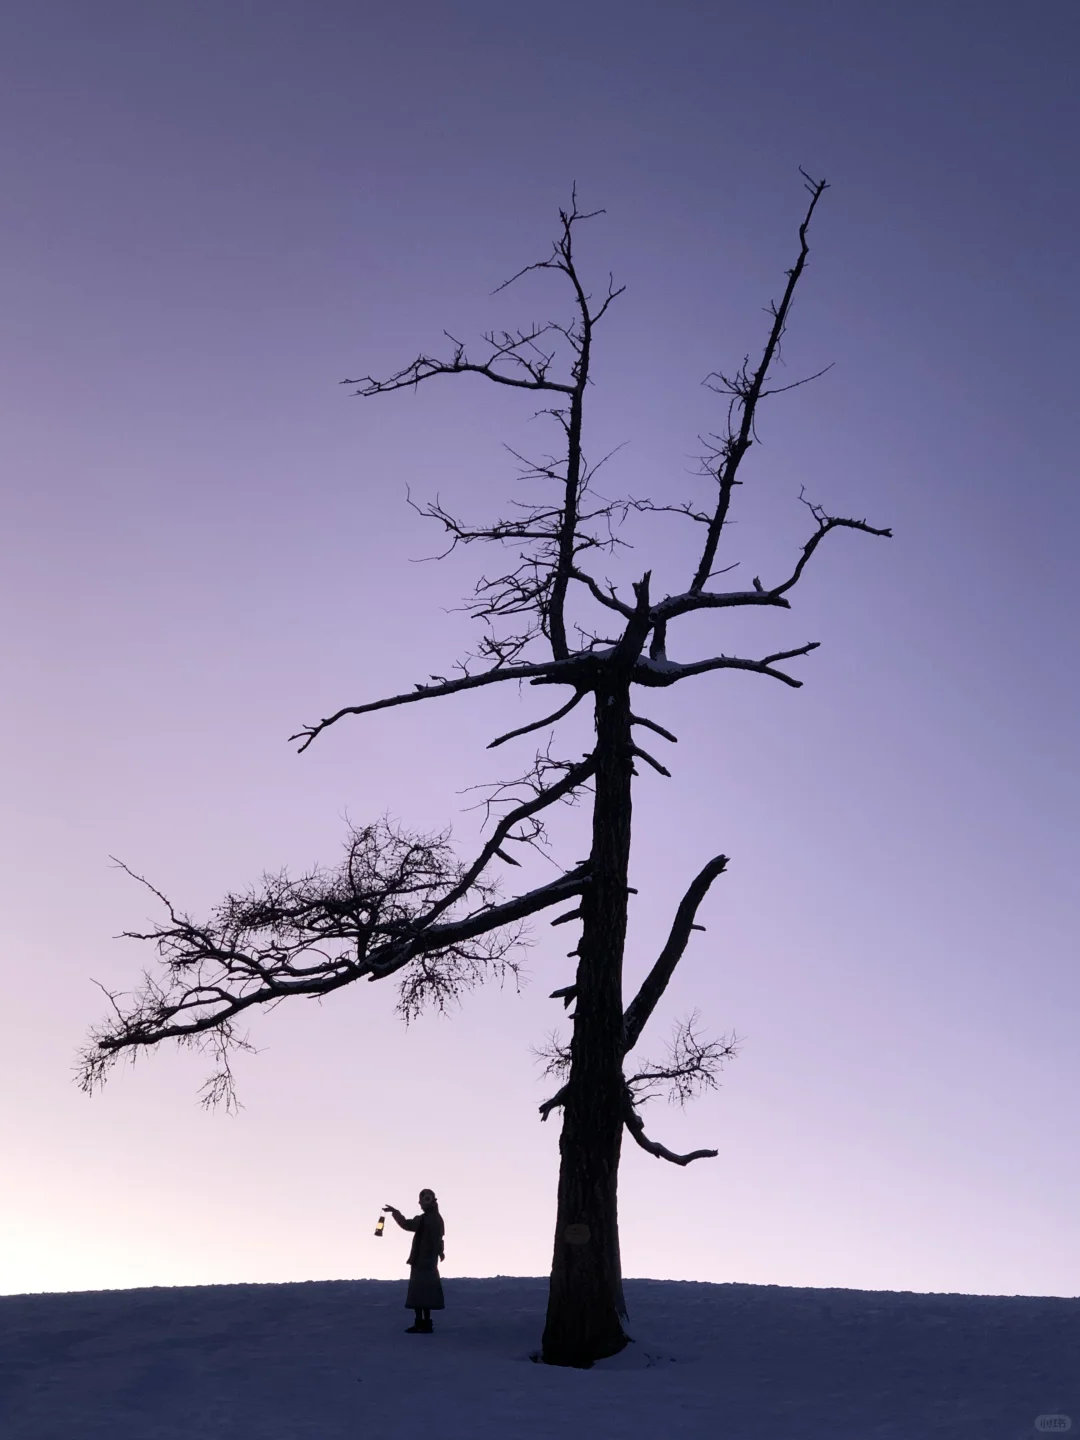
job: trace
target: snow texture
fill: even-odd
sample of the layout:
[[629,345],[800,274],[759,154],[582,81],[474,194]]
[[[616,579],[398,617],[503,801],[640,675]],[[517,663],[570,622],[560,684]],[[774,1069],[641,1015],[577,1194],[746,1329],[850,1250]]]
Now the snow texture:
[[0,1298],[0,1435],[5,1440],[309,1440],[627,1440],[1007,1440],[1065,1431],[1061,1421],[1036,1427],[1038,1416],[1067,1414],[1080,1435],[1080,1299],[983,1297],[640,1280],[626,1282],[633,1344],[619,1356],[583,1372],[530,1363],[541,1333],[546,1292],[543,1279],[448,1279],[446,1308],[432,1337],[407,1335],[402,1282],[354,1281],[151,1289]]

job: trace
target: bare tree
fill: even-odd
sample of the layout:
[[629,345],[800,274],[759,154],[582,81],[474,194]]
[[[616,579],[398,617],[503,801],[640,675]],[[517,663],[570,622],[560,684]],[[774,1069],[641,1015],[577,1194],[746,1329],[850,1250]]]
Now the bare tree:
[[[813,527],[787,574],[740,590],[715,589],[718,552],[762,400],[782,389],[769,383],[808,252],[807,232],[826,185],[803,174],[810,199],[798,232],[799,247],[757,364],[707,376],[705,383],[727,400],[726,429],[708,443],[702,469],[712,492],[705,502],[610,501],[596,493],[583,447],[583,420],[597,327],[622,291],[610,280],[595,300],[580,277],[574,246],[579,226],[593,217],[570,203],[549,256],[517,273],[548,272],[570,292],[571,320],[486,335],[480,359],[451,336],[447,359],[423,354],[388,378],[345,381],[365,398],[410,389],[434,379],[467,374],[534,399],[560,436],[557,455],[522,465],[545,497],[493,522],[468,524],[437,502],[422,508],[445,530],[450,548],[491,543],[511,552],[509,564],[481,577],[466,607],[483,622],[483,640],[453,678],[438,676],[406,693],[347,706],[294,736],[301,751],[344,717],[444,698],[469,689],[522,681],[570,692],[553,711],[490,742],[492,747],[557,724],[584,700],[593,708],[594,742],[583,759],[555,759],[548,748],[520,780],[494,789],[488,800],[487,840],[468,864],[456,860],[446,835],[413,837],[384,822],[352,832],[337,871],[266,878],[247,894],[228,896],[206,923],[195,923],[158,893],[168,918],[139,939],[155,944],[161,963],[134,995],[110,996],[112,1015],[93,1035],[84,1057],[83,1084],[92,1089],[116,1057],[168,1040],[207,1046],[220,1062],[206,1089],[208,1100],[230,1099],[229,1051],[244,1040],[236,1028],[243,1012],[297,995],[322,995],[361,979],[399,977],[401,1010],[408,1017],[429,1001],[442,1007],[488,973],[511,966],[523,921],[562,902],[571,904],[550,923],[578,925],[575,981],[552,993],[573,1008],[570,1044],[555,1043],[544,1056],[559,1088],[540,1108],[542,1120],[562,1111],[557,1218],[543,1356],[550,1363],[582,1366],[619,1351],[626,1342],[617,1220],[617,1178],[624,1130],[650,1154],[682,1166],[717,1152],[674,1153],[646,1135],[639,1107],[665,1087],[682,1101],[711,1084],[734,1042],[704,1040],[695,1017],[677,1028],[665,1060],[627,1063],[688,945],[700,906],[728,860],[711,858],[685,890],[661,953],[634,998],[624,1003],[622,973],[627,921],[633,785],[639,763],[670,773],[643,745],[643,731],[671,742],[677,737],[633,709],[632,695],[724,669],[750,671],[795,687],[802,683],[781,666],[817,648],[813,641],[755,659],[722,653],[686,660],[668,658],[670,627],[694,612],[754,606],[789,609],[791,594],[823,539],[838,528],[887,537],[892,532],[807,504]],[[654,597],[650,571],[622,592],[595,569],[595,560],[617,543],[617,525],[629,513],[675,512],[699,528],[684,589]],[[492,876],[496,863],[520,864],[512,852],[542,841],[550,807],[592,793],[589,856],[547,883],[502,900]],[[590,614],[614,631],[605,637],[586,624]]]

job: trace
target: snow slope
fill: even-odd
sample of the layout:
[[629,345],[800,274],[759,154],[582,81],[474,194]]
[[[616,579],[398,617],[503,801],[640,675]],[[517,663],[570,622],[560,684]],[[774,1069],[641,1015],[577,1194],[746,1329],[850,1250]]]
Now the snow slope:
[[546,1281],[502,1277],[446,1280],[447,1305],[433,1337],[405,1335],[404,1283],[356,1281],[153,1289],[0,1298],[0,1437],[4,1440],[316,1440],[575,1440],[872,1440],[1006,1440],[1039,1435],[1037,1416],[1064,1412],[1080,1435],[1080,1299],[979,1297],[638,1280],[626,1282],[633,1346],[586,1372],[530,1364],[542,1327]]

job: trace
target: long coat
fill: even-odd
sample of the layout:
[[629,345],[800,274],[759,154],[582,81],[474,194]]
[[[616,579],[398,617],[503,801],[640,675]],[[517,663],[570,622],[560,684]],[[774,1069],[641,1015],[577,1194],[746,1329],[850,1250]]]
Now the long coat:
[[444,1221],[437,1209],[424,1212],[414,1218],[394,1217],[402,1228],[415,1232],[409,1254],[410,1280],[404,1306],[413,1309],[445,1309],[438,1263],[443,1254]]

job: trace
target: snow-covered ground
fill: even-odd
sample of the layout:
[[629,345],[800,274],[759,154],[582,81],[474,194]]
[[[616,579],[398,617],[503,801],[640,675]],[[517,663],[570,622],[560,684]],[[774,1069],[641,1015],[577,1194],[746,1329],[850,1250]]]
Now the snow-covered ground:
[[446,1280],[447,1306],[432,1337],[405,1335],[404,1283],[357,1281],[157,1289],[0,1297],[0,1437],[9,1440],[400,1440],[712,1440],[931,1440],[1011,1440],[1064,1431],[1036,1418],[1064,1413],[1080,1435],[1080,1299],[981,1297],[636,1280],[626,1283],[633,1346],[586,1372],[531,1364],[542,1326],[546,1281],[503,1278]]

